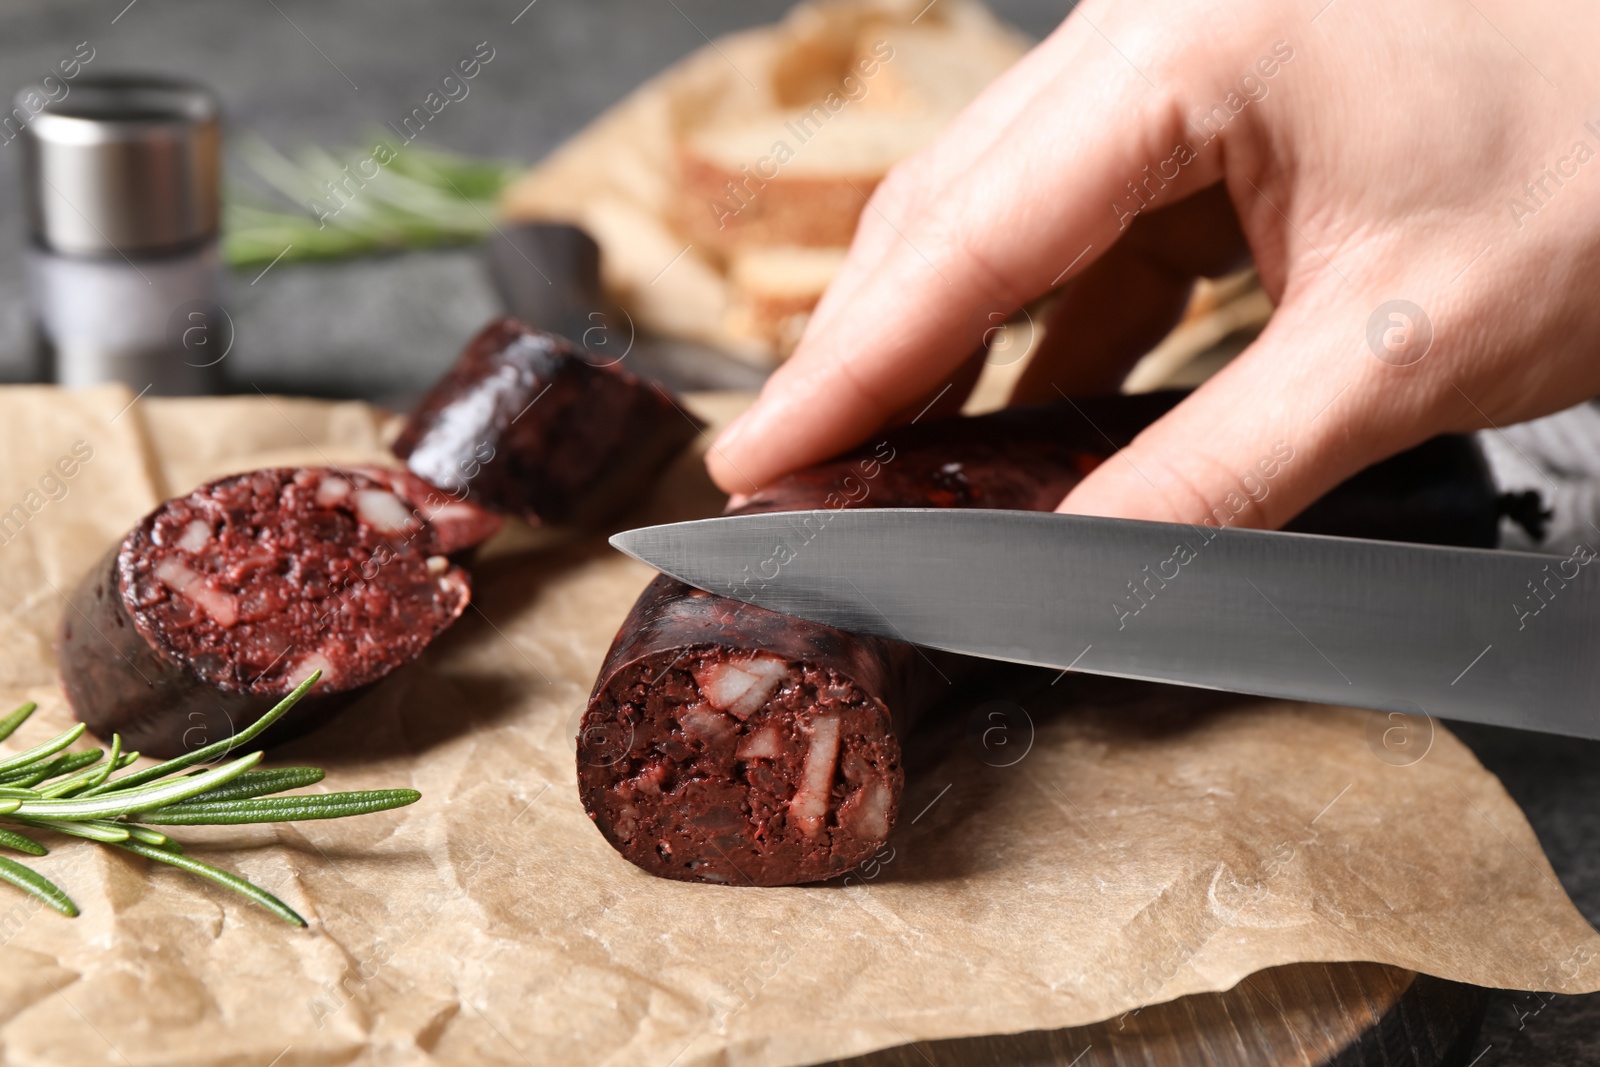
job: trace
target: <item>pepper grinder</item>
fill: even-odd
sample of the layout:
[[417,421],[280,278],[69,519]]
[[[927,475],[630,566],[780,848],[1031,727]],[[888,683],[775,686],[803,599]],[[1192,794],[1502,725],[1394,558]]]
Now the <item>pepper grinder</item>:
[[[32,303],[45,378],[71,388],[120,381],[136,391],[170,395],[214,392],[221,378],[219,365],[232,344],[232,324],[218,302],[219,251],[220,108],[212,92],[190,81],[139,75],[105,75],[74,80],[67,95],[34,113],[22,132],[22,180],[31,240],[27,254]],[[37,105],[38,96],[25,89],[17,97],[19,108],[26,95]]]

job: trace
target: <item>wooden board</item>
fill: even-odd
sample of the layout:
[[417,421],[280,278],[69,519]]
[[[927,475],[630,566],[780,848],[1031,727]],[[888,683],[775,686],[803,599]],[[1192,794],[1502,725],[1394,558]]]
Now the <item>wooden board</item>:
[[1193,1067],[1464,1067],[1487,1006],[1488,991],[1390,967],[1367,963],[1294,964],[1258,972],[1226,992],[1192,995],[1093,1025],[1056,1030],[917,1043],[834,1063],[838,1067]]

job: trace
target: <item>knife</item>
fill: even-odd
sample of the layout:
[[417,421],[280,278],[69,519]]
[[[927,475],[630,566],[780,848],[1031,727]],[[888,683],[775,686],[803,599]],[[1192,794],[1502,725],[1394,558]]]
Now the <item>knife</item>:
[[625,531],[611,538],[613,546],[694,587],[849,631],[998,660],[1274,697],[1429,715],[1600,739],[1600,564],[1590,542],[1550,555],[1031,512],[952,509],[848,509],[722,517]]
[[484,248],[490,277],[508,313],[535,327],[562,335],[591,351],[603,363],[617,363],[640,376],[677,391],[712,389],[757,390],[765,380],[767,371],[704,343],[656,334],[640,329],[629,314],[606,296],[601,281],[601,247],[587,232],[571,224],[551,222],[508,223]]

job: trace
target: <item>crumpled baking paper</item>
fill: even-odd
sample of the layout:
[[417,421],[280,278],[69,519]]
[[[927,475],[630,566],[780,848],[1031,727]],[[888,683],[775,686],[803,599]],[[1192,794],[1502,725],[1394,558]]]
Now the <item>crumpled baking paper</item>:
[[[1523,817],[1499,784],[1444,727],[1352,710],[1271,703],[1081,677],[1019,676],[959,700],[913,744],[904,819],[887,848],[842,884],[750,890],[654,880],[618,858],[577,802],[571,734],[609,640],[650,573],[594,537],[535,547],[510,533],[475,567],[475,606],[423,656],[322,729],[272,753],[272,763],[323,765],[329,790],[413,785],[424,798],[406,809],[334,822],[181,831],[192,853],[264,884],[311,921],[302,931],[218,887],[95,844],[57,839],[37,866],[75,897],[84,915],[69,921],[0,886],[0,1039],[8,1065],[598,1064],[804,1064],[917,1040],[1081,1025],[1196,991],[1226,989],[1259,969],[1295,961],[1371,960],[1479,985],[1573,993],[1600,989],[1600,939],[1566,898]],[[71,722],[55,679],[54,635],[69,587],[158,499],[225,473],[271,464],[379,461],[394,420],[362,405],[261,397],[135,401],[127,390],[0,389],[8,446],[0,465],[0,699],[40,701],[41,713],[1,749],[29,746]],[[686,456],[634,518],[654,522],[714,513],[721,503],[693,456]],[[694,404],[717,424],[744,400],[708,395]]]

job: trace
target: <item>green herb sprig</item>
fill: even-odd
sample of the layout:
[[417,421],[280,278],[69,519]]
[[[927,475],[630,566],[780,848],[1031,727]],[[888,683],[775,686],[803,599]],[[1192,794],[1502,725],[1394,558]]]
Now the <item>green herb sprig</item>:
[[[263,755],[256,751],[205,770],[189,769],[221,758],[255,738],[286,714],[321,677],[317,670],[252,725],[236,735],[165,762],[117,776],[138,759],[138,752],[122,753],[120,735],[114,735],[109,756],[102,750],[62,754],[86,729],[81,724],[40,745],[0,761],[0,824],[0,847],[32,856],[45,856],[49,849],[21,830],[46,830],[100,842],[208,879],[249,898],[294,925],[306,926],[305,920],[275,896],[235,874],[185,855],[182,846],[152,825],[228,825],[338,818],[407,806],[421,797],[414,789],[395,789],[271,796],[322,781],[324,771],[310,766],[255,770]],[[71,898],[47,878],[21,863],[0,855],[0,880],[19,888],[69,918],[80,913]],[[0,741],[11,735],[37,708],[31,702],[0,719]]]
[[[478,240],[492,233],[498,213],[497,196],[523,169],[504,160],[474,157],[406,144],[380,130],[372,140],[386,149],[381,166],[372,166],[376,149],[300,147],[291,158],[258,136],[245,135],[236,140],[235,151],[248,181],[234,181],[225,192],[222,251],[225,261],[234,268],[263,266],[278,261],[328,259]],[[321,205],[321,218],[312,204]]]

